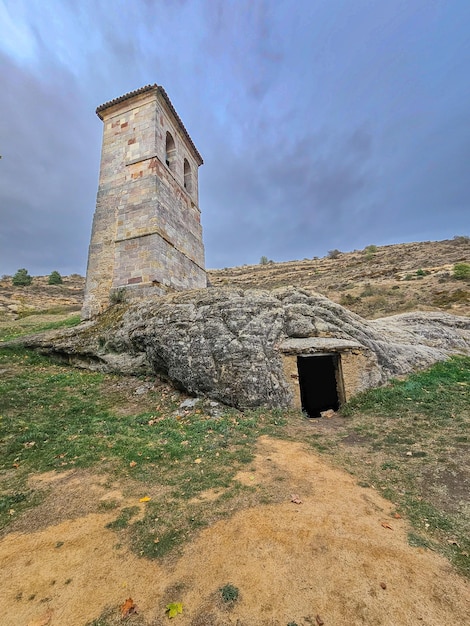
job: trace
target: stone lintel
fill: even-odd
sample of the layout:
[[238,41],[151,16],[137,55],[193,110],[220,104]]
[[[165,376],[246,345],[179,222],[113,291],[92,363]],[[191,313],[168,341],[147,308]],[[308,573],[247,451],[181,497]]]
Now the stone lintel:
[[347,340],[338,338],[316,337],[309,337],[307,338],[290,338],[283,341],[279,347],[280,351],[285,354],[307,354],[313,352],[317,353],[322,352],[339,352],[353,350],[367,350],[367,348],[358,342],[351,340]]

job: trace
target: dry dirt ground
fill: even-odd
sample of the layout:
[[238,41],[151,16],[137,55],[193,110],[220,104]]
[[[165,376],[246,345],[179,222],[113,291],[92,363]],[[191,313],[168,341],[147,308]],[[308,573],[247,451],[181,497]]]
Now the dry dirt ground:
[[[107,618],[94,626],[126,624],[160,626],[169,622],[164,609],[169,602],[183,602],[183,613],[173,620],[182,626],[344,626],[470,625],[470,593],[468,581],[458,576],[445,559],[433,552],[407,545],[408,522],[394,516],[393,505],[379,497],[373,489],[360,487],[350,475],[335,468],[299,443],[261,438],[254,463],[237,479],[251,487],[277,489],[283,497],[282,503],[247,508],[207,528],[177,557],[160,562],[139,558],[127,548],[119,533],[106,528],[123,507],[139,505],[141,496],[159,497],[158,486],[148,486],[144,494],[141,485],[132,486],[114,483],[106,476],[78,470],[30,477],[32,488],[43,488],[47,494],[41,505],[23,514],[0,540],[1,626],[85,626],[107,611]],[[328,258],[209,271],[211,284],[245,288],[269,288],[289,284],[318,291],[365,317],[376,317],[406,310],[445,310],[462,316],[470,313],[469,282],[452,279],[452,264],[470,261],[470,244],[466,237],[458,240],[379,247],[372,255],[357,251]],[[64,286],[47,286],[47,277],[36,277],[30,287],[12,287],[10,279],[0,280],[0,321],[7,325],[16,317],[32,313],[79,310],[82,302],[84,279],[76,275],[64,278]],[[240,590],[239,600],[231,604],[222,603],[219,589],[229,582]],[[119,608],[131,596],[138,607],[138,615],[122,621]],[[22,318],[33,323],[48,321],[37,315]],[[118,508],[110,510],[106,502],[118,502]],[[208,500],[222,494],[206,493]],[[291,501],[296,494],[301,504]]]
[[[330,465],[301,444],[261,437],[254,461],[235,479],[259,489],[274,485],[284,496],[283,502],[245,509],[201,531],[197,538],[176,558],[160,562],[139,558],[119,542],[119,534],[105,527],[117,514],[98,505],[112,499],[122,506],[137,505],[143,495],[141,486],[131,498],[123,496],[123,485],[111,484],[106,477],[77,471],[30,477],[36,488],[43,485],[49,492],[42,505],[24,514],[0,542],[0,585],[2,601],[1,626],[84,626],[110,608],[106,624],[149,624],[157,626],[170,622],[164,611],[169,602],[182,602],[184,611],[173,620],[182,626],[218,626],[299,625],[352,626],[469,625],[470,597],[469,582],[457,575],[445,559],[431,551],[407,545],[407,521],[395,516],[392,504],[379,497],[373,489],[358,486],[354,478]],[[223,603],[219,589],[230,582],[241,592],[237,601],[231,604]],[[130,596],[137,605],[139,614],[121,622],[119,607]],[[149,487],[152,498],[159,495]],[[220,494],[207,493],[207,499]]]

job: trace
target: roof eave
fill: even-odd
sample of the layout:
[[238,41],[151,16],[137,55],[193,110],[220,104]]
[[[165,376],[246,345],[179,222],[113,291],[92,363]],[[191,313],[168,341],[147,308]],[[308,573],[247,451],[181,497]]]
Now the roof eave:
[[150,84],[116,98],[101,105],[96,108],[96,113],[103,122],[104,116],[101,114],[106,110],[125,101],[142,94],[149,92],[154,91],[162,97],[175,121],[180,128],[184,136],[187,140],[195,155],[198,165],[202,165],[203,161],[202,157],[196,147],[171,101],[164,88],[156,84]]

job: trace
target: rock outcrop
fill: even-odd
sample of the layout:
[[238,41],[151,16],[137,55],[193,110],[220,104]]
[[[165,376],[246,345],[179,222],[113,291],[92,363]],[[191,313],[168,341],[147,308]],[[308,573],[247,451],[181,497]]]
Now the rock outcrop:
[[20,340],[23,345],[64,358],[73,365],[106,371],[129,373],[154,373],[164,376],[174,384],[190,393],[203,395],[239,408],[259,406],[281,407],[291,404],[291,392],[285,377],[280,346],[286,339],[312,337],[354,341],[372,354],[374,371],[368,380],[380,385],[393,377],[426,367],[455,353],[470,354],[470,319],[442,313],[411,313],[368,321],[319,294],[289,287],[270,291],[213,288],[184,292],[125,305],[117,305],[98,318],[69,330],[33,336]]

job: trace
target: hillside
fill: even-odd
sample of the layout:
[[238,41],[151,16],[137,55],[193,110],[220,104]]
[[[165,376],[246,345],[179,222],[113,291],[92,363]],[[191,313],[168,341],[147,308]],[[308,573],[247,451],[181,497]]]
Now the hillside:
[[416,310],[443,310],[458,315],[468,315],[470,311],[470,286],[468,280],[458,280],[453,277],[453,268],[455,263],[470,263],[470,237],[457,237],[452,240],[401,244],[377,247],[346,253],[333,254],[333,258],[327,257],[286,262],[252,265],[208,271],[211,286],[228,286],[246,289],[254,288],[269,289],[289,285],[316,291],[366,318],[375,318],[400,312]]
[[48,285],[48,276],[35,276],[31,285],[27,286],[14,286],[10,276],[3,276],[0,280],[0,322],[15,318],[24,318],[32,315],[43,314],[63,314],[80,310],[83,300],[85,279],[77,274],[63,277],[63,284],[57,285]]
[[[334,254],[326,257],[296,261],[252,265],[208,271],[209,284],[213,286],[227,286],[245,289],[255,288],[268,289],[290,285],[316,291],[366,318],[374,318],[410,310],[443,310],[459,315],[470,315],[470,280],[458,280],[453,277],[453,268],[456,263],[470,263],[470,237],[457,237],[451,240],[402,244],[374,247],[360,251]],[[26,287],[14,287],[9,276],[0,279],[0,322],[40,314],[53,314],[79,311],[83,300],[84,278],[74,274],[63,278],[63,285],[48,285],[48,276],[34,277],[33,283]]]

